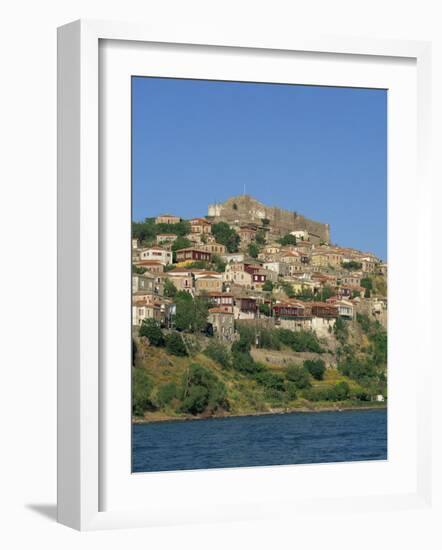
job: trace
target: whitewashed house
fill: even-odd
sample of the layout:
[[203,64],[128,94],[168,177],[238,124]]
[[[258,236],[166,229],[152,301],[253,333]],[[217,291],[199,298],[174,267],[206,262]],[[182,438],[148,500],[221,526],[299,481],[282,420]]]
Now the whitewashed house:
[[152,247],[144,249],[140,252],[140,260],[148,260],[157,261],[163,264],[163,265],[167,265],[173,263],[173,253],[170,251],[158,246],[152,246]]

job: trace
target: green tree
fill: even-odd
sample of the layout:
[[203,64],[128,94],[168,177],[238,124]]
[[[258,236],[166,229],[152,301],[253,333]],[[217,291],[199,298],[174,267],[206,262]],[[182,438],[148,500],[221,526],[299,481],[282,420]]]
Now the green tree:
[[335,322],[333,329],[333,331],[337,340],[342,344],[344,344],[348,337],[348,328],[346,322],[340,317],[338,317]]
[[165,344],[163,333],[157,321],[153,319],[143,319],[142,323],[139,330],[139,336],[148,338],[151,345],[159,347]]
[[259,304],[259,312],[263,315],[269,317],[272,315],[271,309],[268,303],[262,303],[264,304]]
[[258,339],[258,347],[267,349],[278,350],[281,348],[281,343],[280,343],[278,331],[274,329],[261,328],[257,333]]
[[362,264],[360,262],[352,261],[354,260],[348,262],[344,262],[341,264],[344,269],[351,270],[359,270],[362,268]]
[[262,287],[262,290],[266,291],[271,292],[273,291],[274,285],[272,281],[268,279],[268,280],[265,281]]
[[182,249],[191,247],[192,246],[192,242],[190,240],[183,236],[178,236],[172,244],[171,248],[173,252],[175,252]]
[[191,227],[189,222],[183,220],[175,224],[155,224],[157,229],[158,234],[168,233],[175,234],[180,237],[183,237],[191,232]]
[[212,233],[214,236],[217,243],[225,245],[229,253],[237,252],[240,242],[240,238],[236,231],[229,226],[226,222],[219,222],[212,225]]
[[292,285],[288,282],[285,281],[281,282],[281,287],[284,292],[287,296],[289,298],[294,298],[296,295],[295,290],[294,292]]
[[360,283],[363,288],[371,291],[372,289],[373,291],[373,282],[371,278],[367,277],[361,279],[361,283]]
[[167,278],[164,283],[164,291],[163,289],[164,296],[169,297],[175,297],[177,293],[177,289],[175,285],[171,280]]
[[147,271],[146,268],[139,267],[135,265],[132,265],[132,272],[138,274],[143,274]]
[[287,382],[287,388],[286,386],[287,396],[289,400],[293,400],[297,399],[298,395],[298,389],[295,383],[293,382]]
[[264,230],[260,229],[258,229],[255,236],[256,243],[261,246],[265,244],[266,240],[266,235]]
[[183,376],[182,385],[182,389],[183,399],[181,409],[183,412],[187,412],[194,415],[205,411],[214,412],[219,408],[228,409],[227,392],[225,385],[212,371],[197,364],[192,364]]
[[165,340],[166,350],[173,355],[178,356],[184,356],[188,355],[187,352],[186,347],[180,334],[176,332],[172,332],[166,336]]
[[220,342],[213,341],[208,345],[204,351],[204,354],[211,358],[213,360],[220,364],[223,368],[227,369],[231,368],[231,358],[228,347]]
[[208,304],[207,299],[201,296],[193,298],[190,294],[184,291],[178,291],[175,297],[176,310],[175,325],[178,330],[188,330],[192,332],[198,332],[206,327],[208,314]]
[[247,250],[249,255],[253,258],[257,258],[257,257],[259,253],[259,248],[257,244],[253,242],[249,244]]
[[246,353],[250,352],[251,348],[251,344],[253,340],[243,336],[243,334],[240,334],[240,339],[236,341],[232,344],[232,346],[231,350],[233,354],[238,353]]
[[153,388],[153,384],[146,370],[142,368],[132,368],[132,411],[135,416],[142,416],[146,410],[152,410],[155,408],[150,397]]
[[141,222],[132,222],[132,237],[138,239],[145,244],[150,244],[156,241],[156,235],[163,233],[170,233],[182,237],[190,233],[190,226],[189,222],[184,221],[174,224],[155,224],[155,218],[147,218]]
[[312,377],[317,380],[323,380],[324,375],[326,370],[325,362],[321,359],[315,360],[305,360],[303,364],[305,369],[309,372]]
[[260,384],[267,388],[279,391],[285,391],[284,379],[281,375],[273,373],[268,369],[263,369],[256,373],[254,379]]
[[295,245],[296,245],[296,238],[295,236],[290,234],[287,234],[278,240],[278,241],[282,246]]
[[290,382],[294,383],[298,389],[305,389],[311,387],[310,376],[307,371],[304,367],[299,365],[292,364],[287,367],[286,374],[286,379]]
[[350,393],[350,387],[348,383],[344,381],[338,383],[334,386],[334,390],[336,397],[337,400],[344,400],[348,398]]
[[154,218],[146,218],[145,222],[132,222],[132,238],[137,238],[140,242],[144,243],[153,242],[156,238],[157,233],[157,229]]
[[323,286],[319,291],[318,294],[315,298],[321,301],[325,301],[329,298],[335,294],[332,288],[331,287],[326,285],[327,286]]
[[212,258],[212,262],[215,267],[215,271],[222,273],[225,271],[226,263],[219,255],[213,253]]
[[323,353],[323,350],[316,335],[313,331],[299,331],[295,332],[287,329],[277,329],[278,337],[281,343],[292,348],[296,352],[304,352],[306,351],[318,353]]
[[170,402],[178,396],[178,390],[177,386],[174,382],[170,382],[161,385],[158,390],[157,401],[160,407],[164,407],[170,404]]

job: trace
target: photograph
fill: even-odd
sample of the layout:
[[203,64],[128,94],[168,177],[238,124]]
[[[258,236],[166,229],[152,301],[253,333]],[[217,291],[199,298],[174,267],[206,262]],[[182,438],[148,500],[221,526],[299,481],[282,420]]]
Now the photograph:
[[120,367],[132,372],[132,473],[384,460],[388,460],[387,429],[388,391],[387,375],[388,281],[387,244],[387,133],[388,89],[131,76],[131,137],[132,225],[129,246],[131,250],[131,305],[132,363]]

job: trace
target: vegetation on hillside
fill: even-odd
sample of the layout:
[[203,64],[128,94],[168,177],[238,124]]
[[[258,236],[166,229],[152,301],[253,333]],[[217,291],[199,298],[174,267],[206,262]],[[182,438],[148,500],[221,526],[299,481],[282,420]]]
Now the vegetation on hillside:
[[155,218],[147,218],[141,222],[132,222],[132,238],[137,239],[144,245],[149,245],[156,242],[156,236],[159,234],[174,234],[180,237],[183,237],[191,232],[189,221],[184,221],[174,224],[155,224]]
[[219,244],[225,245],[229,253],[237,252],[239,247],[240,242],[240,238],[234,229],[230,228],[229,224],[225,222],[220,222],[212,224],[212,233]]
[[[152,419],[268,412],[275,410],[373,405],[373,398],[378,393],[386,394],[386,359],[387,347],[386,332],[379,324],[362,315],[358,315],[354,329],[350,330],[348,324],[343,321],[337,322],[332,336],[338,345],[335,354],[337,368],[327,368],[324,355],[330,359],[331,353],[318,338],[314,332],[306,331],[295,332],[279,328],[267,328],[238,323],[239,339],[230,345],[191,331],[192,322],[186,322],[187,329],[184,334],[161,329],[154,321],[144,321],[139,333],[150,339],[149,353],[143,359],[135,352],[133,415]],[[281,354],[292,359],[278,364],[268,363],[254,358],[255,350],[271,350],[271,354]],[[199,343],[189,344],[188,338],[196,339]]]

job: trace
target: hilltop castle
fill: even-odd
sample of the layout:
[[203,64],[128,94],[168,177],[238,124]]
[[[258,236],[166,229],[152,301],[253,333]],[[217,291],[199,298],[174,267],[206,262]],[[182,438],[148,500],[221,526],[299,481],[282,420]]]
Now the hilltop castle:
[[306,218],[298,213],[274,207],[267,206],[249,195],[239,195],[228,199],[222,203],[217,203],[209,205],[208,210],[208,216],[215,221],[224,221],[231,224],[238,224],[238,225],[251,223],[262,224],[262,220],[267,219],[271,228],[272,233],[276,235],[281,235],[289,233],[293,231],[306,230],[309,234],[312,241],[329,243],[330,239],[330,229],[329,224],[319,222]]

